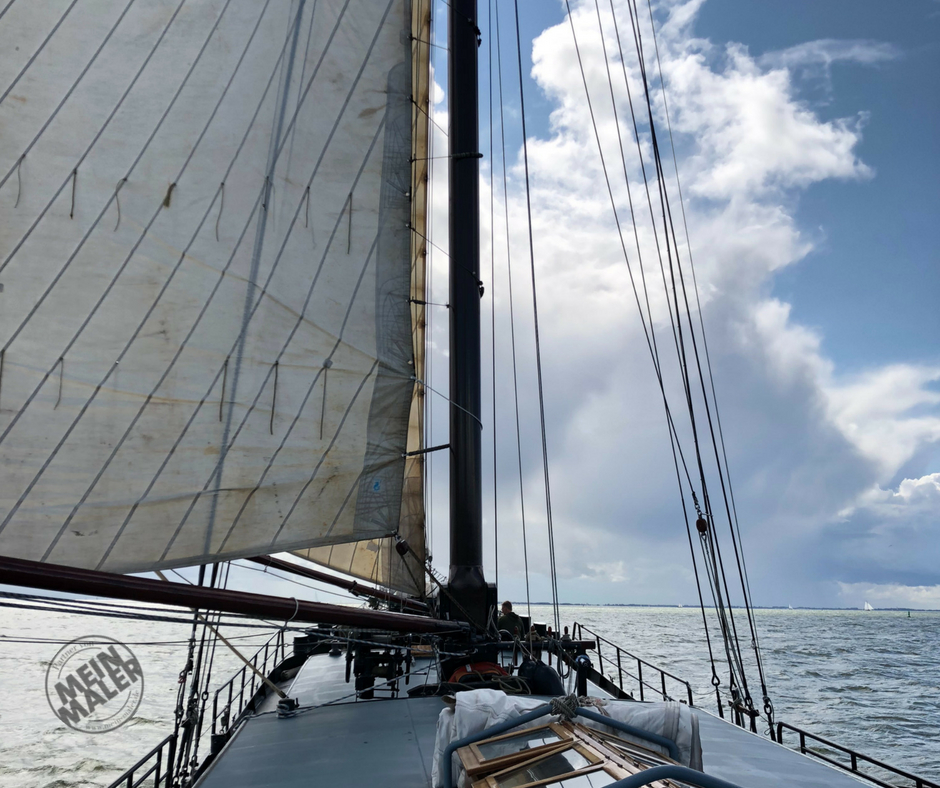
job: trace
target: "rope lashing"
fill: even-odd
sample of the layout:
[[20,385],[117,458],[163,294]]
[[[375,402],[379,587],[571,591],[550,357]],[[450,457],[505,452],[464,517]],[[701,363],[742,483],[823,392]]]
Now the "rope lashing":
[[215,225],[215,236],[217,241],[220,241],[219,232],[219,227],[220,221],[224,207],[224,195],[225,183],[223,180],[220,184],[219,189],[221,193],[220,198],[220,206]]
[[170,208],[171,202],[172,194],[177,184],[174,182],[169,185],[169,186],[162,204],[164,208]]
[[17,179],[17,194],[14,206],[14,208],[18,207],[20,201],[22,185],[21,174],[21,166],[26,154],[24,152],[19,158],[16,165]]
[[77,166],[72,173],[72,182],[71,201],[69,217],[70,219],[74,219],[74,212],[76,191],[77,179]]
[[126,177],[117,182],[114,195],[117,209],[117,217],[114,231],[118,230],[121,220],[121,209],[119,197],[119,193],[124,184],[128,181]]
[[550,702],[552,714],[562,717],[566,720],[573,720],[577,713],[579,706],[583,705],[575,692],[563,697],[553,698]]

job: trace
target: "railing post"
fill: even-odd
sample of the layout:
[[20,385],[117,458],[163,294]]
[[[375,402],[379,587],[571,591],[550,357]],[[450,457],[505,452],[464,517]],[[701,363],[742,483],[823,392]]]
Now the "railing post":
[[691,685],[687,682],[685,682],[687,690],[688,699],[688,703],[690,707],[694,707],[693,695]]
[[169,742],[167,764],[165,783],[165,788],[170,788],[173,784],[173,771],[175,763],[175,759],[177,743],[176,736],[171,737]]
[[800,749],[801,753],[806,753],[806,748],[805,733],[801,730],[799,731]]
[[623,691],[623,676],[621,660],[621,651],[619,646],[616,651],[617,661],[617,665],[619,677],[619,683],[621,691]]
[[662,670],[660,670],[661,678],[662,695],[664,701],[668,699],[668,694],[666,689],[665,674]]
[[855,752],[850,753],[850,758],[852,771],[857,771],[857,757]]
[[644,686],[642,668],[642,662],[638,657],[637,661],[637,665],[639,684],[639,688],[640,698],[641,702],[644,701]]

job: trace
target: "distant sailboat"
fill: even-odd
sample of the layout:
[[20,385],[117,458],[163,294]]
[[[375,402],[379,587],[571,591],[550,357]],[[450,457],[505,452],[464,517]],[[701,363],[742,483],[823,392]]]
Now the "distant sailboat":
[[867,601],[864,602],[864,608],[862,608],[866,611],[870,611],[874,610],[874,609],[871,604]]
[[788,605],[788,609],[790,610],[794,610],[793,609],[792,605]]

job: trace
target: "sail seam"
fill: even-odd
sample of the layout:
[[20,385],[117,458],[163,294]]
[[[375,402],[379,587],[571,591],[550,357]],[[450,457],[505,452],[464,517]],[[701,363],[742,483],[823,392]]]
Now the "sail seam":
[[[106,560],[138,507],[146,498],[187,433],[202,406],[208,398],[222,370],[216,375],[199,404],[194,411],[143,494],[134,505],[126,517],[113,541],[98,566],[100,568]],[[338,219],[320,261],[317,272],[312,280],[305,303],[297,322],[278,356],[279,360],[292,339],[305,313],[314,289],[340,223]],[[202,491],[195,494],[194,500],[175,531],[162,555],[161,560],[165,558],[186,521],[190,512],[201,495],[205,493],[215,475],[214,471],[204,485]],[[362,174],[379,134],[378,130],[356,176],[357,180]],[[249,414],[246,415],[232,438],[232,445],[236,441],[242,428],[246,422]],[[249,411],[254,408],[267,381],[267,376],[262,383]],[[266,289],[280,258],[280,253],[274,262],[268,281],[264,284]],[[311,184],[316,173],[316,168],[310,180]],[[379,131],[383,126],[383,122],[379,122]],[[224,367],[228,368],[228,355]]]

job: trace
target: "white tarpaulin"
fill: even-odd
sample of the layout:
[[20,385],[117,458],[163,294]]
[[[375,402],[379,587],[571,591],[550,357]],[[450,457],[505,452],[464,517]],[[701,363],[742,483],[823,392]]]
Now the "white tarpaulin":
[[[521,715],[546,703],[545,699],[510,696],[498,690],[483,689],[456,693],[455,708],[444,708],[439,716],[432,766],[432,788],[443,788],[443,777],[439,762],[447,746],[452,742],[472,735]],[[702,771],[702,756],[698,720],[695,714],[688,706],[674,702],[646,703],[610,700],[605,702],[600,712],[614,719],[675,741],[680,753],[679,763]],[[607,732],[630,741],[631,737],[618,730],[590,720],[575,718],[580,724]],[[452,757],[452,773],[457,776],[459,788],[467,786],[466,774],[456,753]],[[557,718],[547,715],[541,719],[520,725],[519,730],[546,724]],[[659,750],[658,746],[644,740],[634,740],[648,749]]]
[[423,228],[424,209],[416,210],[413,161],[425,155],[414,130],[415,21],[408,0],[104,0],[80,11],[55,0],[12,4],[0,32],[0,285],[0,555],[125,572],[387,537],[399,531],[401,517],[422,522],[420,472],[404,508],[402,492],[414,472],[402,455],[414,448],[415,338],[413,226]]

